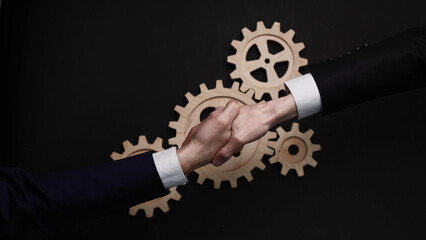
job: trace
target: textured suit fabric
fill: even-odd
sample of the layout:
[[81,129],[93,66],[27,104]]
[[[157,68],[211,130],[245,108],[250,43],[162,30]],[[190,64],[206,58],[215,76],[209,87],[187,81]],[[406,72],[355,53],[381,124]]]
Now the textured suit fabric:
[[98,165],[72,171],[60,172],[38,177],[33,177],[23,169],[15,168],[0,168],[0,236],[12,236],[29,224],[35,224],[46,230],[52,230],[83,219],[89,216],[121,209],[125,210],[132,205],[164,195],[168,192],[164,187],[156,169],[152,156],[152,151],[117,161],[113,161]]
[[311,65],[309,69],[317,84],[321,96],[322,106],[325,113],[331,112],[386,95],[424,87],[426,86],[426,26],[410,29],[400,34],[352,52],[343,57],[340,57],[328,62]]

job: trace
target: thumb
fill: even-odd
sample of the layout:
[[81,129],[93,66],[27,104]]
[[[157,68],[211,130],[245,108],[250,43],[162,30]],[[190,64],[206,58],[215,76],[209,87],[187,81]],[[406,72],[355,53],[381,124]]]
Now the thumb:
[[221,165],[231,158],[233,155],[233,153],[241,152],[244,146],[244,145],[235,140],[235,138],[231,137],[227,144],[220,149],[216,154],[212,161],[212,164],[217,167]]
[[222,112],[219,114],[217,118],[229,124],[229,127],[231,127],[232,123],[239,113],[240,109],[240,107],[238,103],[232,100],[230,100],[226,105]]

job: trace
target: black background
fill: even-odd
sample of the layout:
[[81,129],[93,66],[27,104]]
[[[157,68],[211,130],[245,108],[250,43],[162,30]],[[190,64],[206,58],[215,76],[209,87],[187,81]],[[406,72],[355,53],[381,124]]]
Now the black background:
[[[108,161],[112,151],[122,152],[121,142],[127,139],[136,144],[139,135],[146,135],[150,141],[161,136],[167,149],[167,139],[176,135],[167,122],[177,120],[178,114],[173,111],[175,105],[186,105],[185,93],[199,94],[198,84],[206,83],[209,88],[214,87],[216,79],[223,79],[227,87],[231,85],[230,73],[235,67],[225,61],[234,51],[230,44],[233,39],[242,40],[241,28],[246,27],[254,31],[257,21],[263,20],[268,28],[275,21],[281,22],[281,30],[295,29],[295,42],[304,42],[306,47],[300,54],[312,63],[321,62],[367,43],[372,43],[412,27],[426,24],[426,1],[221,1],[119,1],[115,0],[93,1],[34,1],[4,0],[1,9],[2,103],[5,122],[3,126],[2,165],[22,167],[34,174],[73,169]],[[299,178],[293,170],[286,176],[280,175],[281,165],[267,165],[266,171],[254,170],[252,183],[240,178],[237,189],[233,189],[225,182],[220,190],[214,190],[211,181],[198,186],[195,173],[191,174],[189,184],[178,187],[183,199],[169,202],[171,211],[165,214],[156,209],[154,219],[146,219],[142,211],[134,218],[126,212],[101,216],[97,220],[84,221],[53,236],[45,236],[34,230],[28,231],[25,238],[82,239],[309,239],[323,238],[342,239],[376,238],[407,239],[421,235],[424,239],[426,165],[424,152],[426,128],[425,89],[378,99],[325,116],[319,114],[300,121],[301,130],[314,129],[312,142],[322,144],[322,150],[313,155],[318,162],[317,168],[305,167],[305,177]],[[281,125],[288,131],[290,123]]]

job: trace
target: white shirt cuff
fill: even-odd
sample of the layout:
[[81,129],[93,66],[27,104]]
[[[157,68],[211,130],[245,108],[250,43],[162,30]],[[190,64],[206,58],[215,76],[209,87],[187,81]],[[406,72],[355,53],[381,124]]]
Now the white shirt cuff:
[[298,115],[298,119],[302,119],[306,117],[321,111],[322,107],[321,99],[319,91],[315,81],[312,75],[309,73],[299,77],[289,80],[284,83],[286,87],[291,93],[295,101],[297,109]]
[[162,151],[153,154],[153,157],[155,165],[163,184],[166,189],[186,183],[188,181],[186,177],[183,172],[176,154],[176,148],[172,146],[172,148]]

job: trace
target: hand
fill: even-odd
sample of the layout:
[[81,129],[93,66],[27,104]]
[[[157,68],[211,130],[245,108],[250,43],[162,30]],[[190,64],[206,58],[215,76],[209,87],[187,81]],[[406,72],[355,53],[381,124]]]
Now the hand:
[[228,142],[231,136],[232,123],[238,114],[240,109],[239,105],[234,101],[229,101],[225,107],[219,107],[209,115],[209,117],[202,122],[192,128],[182,146],[177,152],[178,159],[185,175],[187,175],[195,169],[201,167],[210,163],[218,151],[220,149]]
[[243,106],[240,107],[240,112],[233,122],[232,129],[232,136],[226,145],[221,148],[215,156],[212,162],[214,166],[220,166],[233,156],[233,154],[241,151],[245,144],[252,142],[259,139],[266,134],[268,130],[278,123],[297,117],[297,109],[293,98],[291,94],[268,102],[267,102]]

